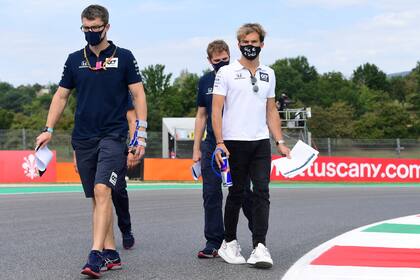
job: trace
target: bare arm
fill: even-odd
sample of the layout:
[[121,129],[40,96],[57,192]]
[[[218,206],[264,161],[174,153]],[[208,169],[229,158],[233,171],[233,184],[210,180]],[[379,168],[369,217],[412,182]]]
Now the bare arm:
[[[275,99],[273,98],[268,98],[266,107],[267,123],[269,129],[275,140],[276,141],[283,140],[283,137],[281,129],[281,122],[280,118],[279,113],[276,106]],[[277,147],[279,153],[284,154],[288,157],[290,152],[288,148],[283,144],[278,144]]]
[[194,131],[194,135],[193,156],[193,161],[196,162],[200,160],[201,158],[200,146],[203,136],[205,128],[208,115],[205,107],[198,107],[196,115]]
[[128,110],[126,116],[128,124],[129,129],[129,133],[131,139],[132,138],[136,129],[136,113],[134,109],[130,109],[132,110]]
[[[132,110],[128,110],[126,115],[129,128],[129,131],[130,139],[133,138],[136,128],[136,114],[134,109],[130,109]],[[132,153],[128,153],[127,158],[127,165],[128,169],[132,169],[133,168],[137,165],[139,161],[136,159]]]
[[78,169],[77,164],[76,154],[74,150],[73,152],[73,163],[75,172],[78,173]]
[[[222,109],[224,104],[225,96],[221,95],[213,94],[212,101],[212,122],[213,130],[215,137],[217,145],[217,148],[221,148],[226,154],[228,156],[229,156],[229,152],[225,146],[223,142],[222,131]],[[219,168],[222,161],[223,161],[220,153],[217,153],[216,157],[216,161],[219,166]]]
[[141,83],[135,83],[129,85],[129,89],[132,95],[134,107],[135,107],[136,119],[147,121],[147,109],[146,96],[144,90],[143,84]]
[[[54,127],[60,118],[64,110],[70,94],[70,89],[62,88],[64,87],[59,87],[53,97],[51,102],[49,111],[46,124],[47,127],[54,128]],[[36,142],[36,147],[43,147],[52,139],[52,134],[48,132],[43,132],[37,137]]]
[[[135,109],[136,119],[139,120],[146,121],[147,119],[147,109],[146,96],[144,90],[143,84],[139,82],[139,83],[130,84],[128,87],[132,95],[133,102]],[[136,159],[140,159],[143,156],[145,151],[145,147],[140,145],[136,150],[135,157]],[[147,128],[141,127],[137,130],[142,131],[146,131],[146,129]],[[144,138],[137,138],[141,141],[146,142]]]

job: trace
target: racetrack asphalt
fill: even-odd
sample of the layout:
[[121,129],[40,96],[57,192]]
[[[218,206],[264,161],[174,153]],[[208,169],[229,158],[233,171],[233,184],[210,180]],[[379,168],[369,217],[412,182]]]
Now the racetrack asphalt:
[[[201,193],[200,189],[156,190],[130,191],[130,205],[136,244],[132,250],[122,250],[120,235],[116,226],[118,247],[124,264],[123,270],[103,273],[102,279],[224,279],[280,279],[291,265],[303,255],[321,243],[352,229],[371,223],[396,217],[420,213],[420,187],[399,187],[395,186],[384,187],[280,188],[271,188],[271,205],[269,233],[267,237],[267,244],[275,264],[271,270],[259,270],[243,265],[230,265],[223,262],[220,258],[207,260],[198,259],[195,254],[204,246],[203,227],[203,214]],[[0,195],[0,279],[86,279],[78,273],[84,264],[91,245],[91,209],[90,200],[84,198],[82,193],[33,194]],[[238,229],[238,239],[241,245],[243,255],[247,258],[251,252],[251,237],[242,214]]]

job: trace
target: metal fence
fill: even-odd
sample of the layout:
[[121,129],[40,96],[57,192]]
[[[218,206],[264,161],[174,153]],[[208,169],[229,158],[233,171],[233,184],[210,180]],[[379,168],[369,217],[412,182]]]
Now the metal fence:
[[[320,155],[325,156],[343,156],[360,157],[383,158],[420,158],[420,139],[345,139],[323,138],[312,138],[311,143],[313,147],[320,151]],[[37,130],[17,129],[11,129],[7,130],[0,130],[0,150],[29,150],[34,149],[35,143],[35,139],[40,132]],[[71,131],[54,131],[54,136],[51,143],[49,144],[50,148],[57,151],[57,161],[72,161]],[[146,157],[151,158],[158,158],[162,157],[162,132],[148,132],[148,137],[146,153]],[[193,141],[177,141],[176,158],[191,158]],[[299,137],[285,137],[287,146],[291,147],[295,144]],[[272,147],[274,153],[275,146],[273,142]]]
[[357,157],[380,158],[420,158],[420,139],[344,139],[322,138],[312,138],[312,146],[316,148],[320,153],[321,155],[332,156],[348,156]]
[[[17,129],[0,130],[0,150],[31,150],[35,148],[35,141],[40,132],[39,130]],[[73,151],[71,143],[71,131],[62,131],[56,130],[49,146],[52,150],[56,150],[57,156],[57,161],[64,162],[72,161]],[[158,158],[162,156],[162,141],[161,132],[148,132],[148,136],[149,138],[147,142],[146,157],[151,157]]]

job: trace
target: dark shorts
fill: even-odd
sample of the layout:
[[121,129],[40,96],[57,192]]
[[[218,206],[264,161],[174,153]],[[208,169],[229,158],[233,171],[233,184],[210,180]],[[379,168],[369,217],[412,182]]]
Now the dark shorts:
[[76,153],[77,166],[85,194],[86,197],[94,197],[94,188],[96,184],[104,184],[117,192],[126,187],[127,159],[128,150],[125,137],[109,137],[93,138],[86,140],[78,140],[72,139],[72,146]]

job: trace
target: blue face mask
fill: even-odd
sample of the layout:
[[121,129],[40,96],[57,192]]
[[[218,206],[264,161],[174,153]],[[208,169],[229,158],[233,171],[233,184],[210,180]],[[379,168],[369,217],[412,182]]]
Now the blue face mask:
[[216,73],[221,67],[222,67],[229,64],[229,60],[227,61],[221,61],[217,63],[213,64],[212,65]]
[[90,31],[86,32],[85,33],[85,38],[89,45],[94,46],[99,45],[105,37],[104,35],[101,39],[101,35],[103,31],[96,32]]

